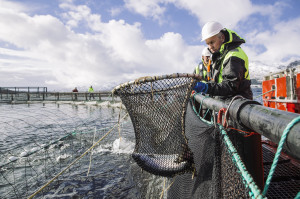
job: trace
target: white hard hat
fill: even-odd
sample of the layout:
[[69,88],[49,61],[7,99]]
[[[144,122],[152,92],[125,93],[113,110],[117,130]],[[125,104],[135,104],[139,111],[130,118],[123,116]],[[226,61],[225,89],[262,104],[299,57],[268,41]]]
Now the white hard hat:
[[204,48],[202,51],[202,56],[210,56],[211,54],[211,53],[208,48]]
[[213,36],[214,36],[220,32],[223,28],[223,27],[219,22],[211,21],[212,22],[208,22],[203,26],[202,31],[202,41],[203,41]]

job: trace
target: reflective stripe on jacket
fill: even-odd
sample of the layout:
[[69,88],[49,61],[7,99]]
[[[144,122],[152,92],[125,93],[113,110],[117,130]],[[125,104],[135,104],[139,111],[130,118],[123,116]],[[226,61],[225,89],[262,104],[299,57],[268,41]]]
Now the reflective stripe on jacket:
[[224,66],[224,62],[225,64],[227,60],[232,57],[236,57],[241,59],[244,60],[246,70],[244,76],[245,79],[250,80],[249,67],[248,58],[244,51],[239,47],[237,48],[232,50],[227,53],[222,64],[219,75],[218,79],[218,83],[222,82],[223,80],[222,73]]
[[203,63],[204,62],[200,62],[195,68],[194,70],[194,74],[200,74],[202,72],[203,77],[203,81],[206,82],[207,80],[207,72],[206,68]]

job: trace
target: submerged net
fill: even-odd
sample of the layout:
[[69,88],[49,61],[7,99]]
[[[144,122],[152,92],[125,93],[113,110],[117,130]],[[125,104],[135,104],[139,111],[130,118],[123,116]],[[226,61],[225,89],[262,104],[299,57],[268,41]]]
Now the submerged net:
[[141,168],[153,174],[162,176],[171,177],[179,173],[190,172],[194,170],[194,166],[193,155],[188,145],[184,130],[184,126],[186,106],[191,94],[192,89],[196,82],[195,75],[183,74],[176,74],[157,77],[149,77],[141,78],[135,81],[124,84],[114,89],[114,94],[119,95],[130,116],[134,127],[136,139],[136,144],[135,149],[132,155],[133,158]]
[[[79,157],[97,141],[105,135],[113,126],[118,125],[118,114],[125,112],[118,109],[83,105],[80,106],[67,104],[35,104],[21,105],[1,105],[0,120],[1,133],[0,140],[0,198],[28,198],[40,188]],[[116,127],[108,137],[99,144],[97,148],[91,151],[77,162],[65,172],[38,193],[35,198],[98,198],[107,195],[119,197],[129,194],[122,190],[117,190],[109,183],[121,178],[119,173],[111,172],[112,164],[110,161],[116,156],[113,150],[118,148],[113,148],[111,143],[118,144],[125,143],[124,138],[119,142],[119,133]],[[119,124],[122,127],[127,124],[132,129],[127,116],[127,122]],[[128,160],[124,155],[122,163],[125,164]],[[11,108],[2,108],[5,106],[13,107]],[[106,115],[105,119],[100,117]],[[110,174],[104,177],[105,173]]]

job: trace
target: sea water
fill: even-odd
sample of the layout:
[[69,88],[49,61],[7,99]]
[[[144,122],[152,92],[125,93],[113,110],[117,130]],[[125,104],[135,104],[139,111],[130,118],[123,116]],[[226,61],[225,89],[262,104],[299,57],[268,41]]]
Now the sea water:
[[[117,105],[112,106],[110,102],[97,103],[82,103],[78,105],[73,103],[62,102],[58,103],[0,104],[0,173],[0,198],[20,198],[20,194],[24,191],[25,198],[32,194],[45,184],[53,177],[69,165],[75,159],[108,133],[93,149],[91,153],[88,153],[66,172],[55,181],[49,185],[50,189],[45,189],[35,198],[143,198],[152,194],[159,196],[162,180],[141,172],[140,168],[134,163],[131,157],[135,144],[134,130],[129,117],[119,121],[127,113]],[[67,139],[59,140],[67,135],[71,135]],[[47,178],[40,179],[40,177],[47,174]],[[144,180],[151,181],[145,185]],[[114,125],[118,127],[113,129]]]
[[[43,156],[35,156],[35,151],[41,150],[45,145],[49,145],[46,152],[55,154],[55,160],[59,168],[56,167],[49,179],[43,181],[27,180],[23,182],[14,182],[14,183],[27,189],[24,198],[26,198],[48,182],[51,178],[68,166],[72,161],[64,161],[68,159],[74,160],[83,153],[116,125],[121,128],[115,128],[102,140],[93,148],[92,152],[85,155],[84,160],[77,162],[75,168],[70,167],[68,174],[53,182],[50,188],[41,192],[36,198],[160,198],[162,192],[165,179],[142,172],[132,159],[131,156],[135,146],[135,137],[134,130],[129,117],[119,122],[120,118],[127,113],[118,106],[109,106],[111,102],[95,103],[47,103],[13,104],[0,104],[0,165],[6,164],[7,162],[14,161],[14,172],[16,172],[15,166],[24,167],[21,160],[26,157],[25,166],[35,164],[34,168],[38,168],[42,174],[52,172],[49,163],[43,165]],[[18,198],[18,187],[13,185],[12,181],[2,178],[2,182],[0,182],[0,198]],[[53,143],[53,141],[58,140],[73,132],[79,132],[90,136],[73,136],[65,140]],[[256,101],[262,102],[260,95],[261,93],[261,87],[252,87],[254,95]],[[63,148],[70,148],[71,143],[77,143],[80,147],[73,147],[71,152],[61,152]],[[7,178],[10,176],[2,173],[9,171],[0,170],[3,176]],[[10,170],[11,174],[24,176],[24,169],[21,174],[14,174]],[[6,193],[6,189],[16,193],[10,194]],[[96,134],[100,129],[103,129],[101,134]]]

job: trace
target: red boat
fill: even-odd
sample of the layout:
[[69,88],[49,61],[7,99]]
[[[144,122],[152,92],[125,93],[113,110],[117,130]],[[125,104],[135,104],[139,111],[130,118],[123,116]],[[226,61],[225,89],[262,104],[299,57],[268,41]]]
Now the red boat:
[[263,104],[264,106],[277,109],[296,113],[300,113],[300,65],[296,68],[292,68],[265,76],[262,85],[262,93],[264,93],[263,100]]

